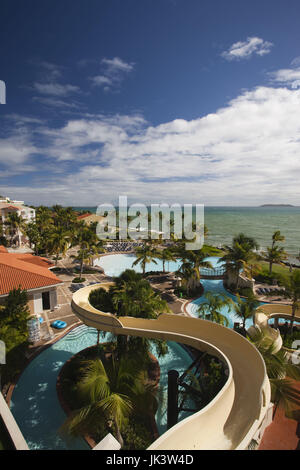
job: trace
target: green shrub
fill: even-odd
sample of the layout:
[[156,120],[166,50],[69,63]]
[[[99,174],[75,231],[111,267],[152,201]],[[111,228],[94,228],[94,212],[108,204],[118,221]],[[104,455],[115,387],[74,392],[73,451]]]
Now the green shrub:
[[75,277],[72,281],[72,283],[81,283],[85,281],[86,280],[85,278]]
[[237,293],[241,296],[245,297],[249,297],[249,296],[253,295],[253,292],[251,288],[247,287],[242,287],[244,288],[239,288],[237,291]]
[[99,288],[92,291],[89,296],[89,301],[93,307],[99,310],[106,312],[111,312],[114,310],[109,292],[102,288]]
[[295,331],[291,334],[288,334],[284,336],[283,337],[283,346],[284,346],[290,349],[292,348],[292,345],[293,341],[298,340],[300,340],[300,331]]
[[149,447],[153,440],[151,434],[149,430],[149,426],[138,416],[134,415],[129,418],[128,424],[124,426],[122,430],[122,434],[124,441],[124,445],[123,450],[144,450]]
[[[85,274],[94,274],[95,272],[96,271],[89,268],[83,268],[83,269],[82,273]],[[80,269],[78,268],[76,268],[73,270],[75,274],[80,274]]]

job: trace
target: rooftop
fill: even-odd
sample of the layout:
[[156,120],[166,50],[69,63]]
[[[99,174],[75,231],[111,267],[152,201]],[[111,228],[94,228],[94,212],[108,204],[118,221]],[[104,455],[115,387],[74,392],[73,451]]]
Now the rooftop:
[[55,266],[45,258],[43,258],[29,254],[8,253],[4,247],[0,246],[0,276],[1,280],[0,289],[0,295],[4,295],[8,294],[10,290],[20,287],[25,290],[29,290],[62,283],[53,272],[48,269]]

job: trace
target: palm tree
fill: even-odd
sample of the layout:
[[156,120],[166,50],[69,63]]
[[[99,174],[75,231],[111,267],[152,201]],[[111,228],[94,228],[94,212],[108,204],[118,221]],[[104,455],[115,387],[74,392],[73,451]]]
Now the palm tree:
[[197,277],[200,281],[201,275],[201,268],[208,268],[212,269],[212,264],[208,261],[204,260],[206,259],[208,255],[206,250],[202,248],[203,249],[195,251],[191,250],[187,250],[185,255],[186,259],[191,263],[192,263]]
[[74,259],[80,262],[80,278],[82,277],[83,269],[84,262],[88,262],[97,254],[104,251],[103,246],[103,242],[98,240],[96,233],[92,231],[89,227],[80,225],[73,239],[73,244],[78,246],[79,248],[76,255],[71,255]]
[[243,234],[241,234],[236,237],[233,240],[232,246],[225,246],[224,248],[225,252],[224,256],[220,258],[218,262],[225,262],[226,268],[227,276],[228,278],[232,272],[235,278],[234,286],[237,290],[239,286],[239,275],[241,270],[243,270],[247,273],[249,273],[249,268],[257,257],[256,253],[254,251],[258,245],[252,237],[247,237]]
[[141,265],[143,272],[143,274],[145,274],[146,266],[146,264],[153,262],[157,265],[156,257],[157,259],[158,255],[157,251],[146,245],[143,247],[138,247],[136,250],[137,259],[132,263],[132,266],[139,264]]
[[149,389],[146,382],[145,373],[139,369],[137,361],[130,360],[128,357],[123,357],[117,362],[112,354],[112,358],[104,363],[99,359],[84,362],[84,371],[81,379],[77,386],[78,394],[83,404],[81,408],[72,413],[67,419],[62,428],[63,433],[67,431],[71,436],[79,436],[88,432],[98,427],[100,423],[104,421],[109,428],[114,428],[117,439],[122,447],[124,443],[121,432],[122,428],[135,406],[136,401],[141,402],[140,395],[144,396],[144,404],[149,404]]
[[142,278],[141,274],[137,273],[133,270],[125,270],[116,281],[115,285],[111,287],[109,292],[114,309],[114,313],[119,316],[131,316],[151,319],[156,318],[161,313],[169,311],[166,301],[161,298],[151,287],[148,281]]
[[43,206],[39,206],[36,212],[36,222],[42,234],[43,233],[49,230],[49,227],[53,226],[53,215],[52,210],[47,207]]
[[48,244],[49,252],[55,256],[55,265],[57,265],[58,259],[60,254],[65,255],[66,252],[71,245],[72,235],[71,233],[67,231],[62,227],[57,227],[53,228],[49,235]]
[[163,271],[165,274],[165,265],[166,261],[176,261],[176,257],[175,255],[170,249],[166,248],[158,252],[158,253],[157,257],[162,260],[163,266]]
[[272,243],[271,247],[267,247],[266,259],[269,263],[269,274],[273,273],[272,272],[272,267],[273,263],[276,263],[281,264],[282,260],[286,259],[286,253],[283,248],[276,245],[276,242],[284,242],[286,238],[282,235],[281,235],[280,231],[275,231],[272,236]]
[[199,319],[200,318],[212,321],[220,324],[224,326],[229,326],[229,321],[227,317],[221,313],[221,309],[227,308],[229,312],[231,306],[232,306],[233,302],[230,298],[224,295],[218,294],[214,294],[209,291],[203,296],[206,298],[206,301],[200,304],[198,308]]
[[16,212],[9,212],[7,216],[5,222],[5,224],[9,226],[11,231],[12,237],[16,234],[17,234],[18,238],[18,242],[19,248],[21,245],[21,230],[23,229],[24,225],[24,219]]
[[259,304],[255,296],[250,294],[245,300],[242,300],[238,294],[236,296],[236,302],[233,302],[233,307],[235,314],[236,317],[242,320],[242,327],[245,332],[245,328],[246,320],[251,319],[252,319],[254,315]]
[[271,247],[267,247],[266,259],[269,263],[269,274],[273,273],[272,272],[272,267],[274,263],[280,264],[284,264],[281,262],[286,259],[287,255],[283,247],[273,246],[275,247],[269,248]]
[[244,234],[245,233],[241,233],[239,234],[233,238],[233,244],[236,243],[237,243],[245,247],[248,247],[249,250],[257,250],[259,249],[259,245],[255,239]]
[[300,380],[300,371],[298,366],[290,362],[287,353],[282,349],[276,353],[274,353],[274,347],[270,339],[263,330],[259,331],[257,330],[255,334],[252,333],[252,338],[250,339],[255,345],[261,354],[266,365],[267,374],[269,378],[271,387],[271,399],[275,406],[273,415],[273,419],[279,406],[283,406],[286,412],[290,411],[290,408],[296,405],[298,408],[300,405],[300,392],[294,385],[292,380]]
[[186,288],[188,294],[189,294],[191,290],[195,289],[199,283],[199,277],[196,272],[192,263],[190,262],[184,262],[176,272],[175,274],[179,277],[180,277],[182,281]]
[[280,293],[283,297],[287,298],[291,301],[292,313],[292,317],[290,323],[290,333],[292,333],[294,321],[295,321],[295,315],[298,309],[300,309],[300,270],[295,270],[290,273],[288,277],[282,279],[282,283],[284,288]]

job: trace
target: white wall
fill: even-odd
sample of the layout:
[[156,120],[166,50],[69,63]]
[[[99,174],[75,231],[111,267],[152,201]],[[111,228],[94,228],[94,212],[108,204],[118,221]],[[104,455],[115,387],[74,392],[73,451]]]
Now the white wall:
[[33,295],[34,303],[34,313],[37,314],[42,313],[43,311],[42,297],[42,293],[36,293]]

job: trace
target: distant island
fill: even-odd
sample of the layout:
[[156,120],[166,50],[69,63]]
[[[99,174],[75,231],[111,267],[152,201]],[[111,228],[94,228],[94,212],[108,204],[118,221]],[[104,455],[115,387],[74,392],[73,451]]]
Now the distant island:
[[260,206],[258,207],[295,207],[294,205],[288,204],[264,204]]

